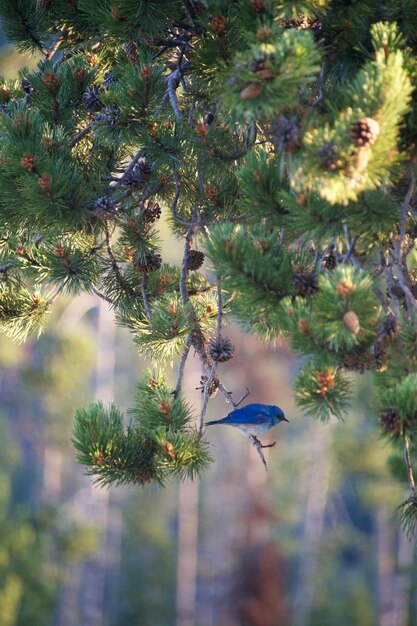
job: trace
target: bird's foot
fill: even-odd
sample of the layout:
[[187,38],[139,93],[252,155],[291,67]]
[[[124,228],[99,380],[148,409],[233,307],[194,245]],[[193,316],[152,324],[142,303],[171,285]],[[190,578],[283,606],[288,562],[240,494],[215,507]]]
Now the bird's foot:
[[253,440],[253,445],[259,448],[270,448],[275,446],[277,442],[275,441],[270,444],[262,444],[260,440],[255,436],[252,436]]

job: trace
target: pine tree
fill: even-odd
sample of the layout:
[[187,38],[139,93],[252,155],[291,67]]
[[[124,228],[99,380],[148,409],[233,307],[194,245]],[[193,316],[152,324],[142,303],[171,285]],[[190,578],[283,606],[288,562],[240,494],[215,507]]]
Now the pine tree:
[[[412,0],[350,3],[343,0],[245,0],[103,1],[20,0],[13,3],[0,0],[0,13],[5,34],[22,51],[35,52],[42,57],[35,72],[23,70],[18,80],[1,82],[0,209],[0,325],[4,332],[18,341],[39,330],[58,295],[92,292],[107,301],[119,323],[131,329],[138,350],[151,356],[162,369],[149,372],[140,382],[127,425],[118,407],[96,404],[77,412],[73,439],[81,461],[98,481],[140,484],[199,474],[211,460],[203,429],[208,400],[218,389],[234,405],[239,404],[221,383],[222,362],[233,356],[233,347],[221,330],[227,314],[246,330],[270,339],[286,336],[293,350],[305,358],[295,386],[297,403],[316,419],[342,418],[352,392],[350,372],[373,372],[376,417],[397,452],[405,455],[410,495],[402,510],[403,523],[412,532],[417,522],[417,498],[412,469],[417,431],[417,364],[416,339],[417,291],[415,155],[417,109],[412,97],[417,80],[415,27],[417,8]],[[184,366],[191,349],[197,353],[204,369],[202,406],[197,424],[181,393]],[[161,208],[167,213],[172,231],[184,241],[184,252],[176,267],[165,262],[157,234]],[[178,364],[177,385],[172,390],[165,381],[163,367],[172,361]]]

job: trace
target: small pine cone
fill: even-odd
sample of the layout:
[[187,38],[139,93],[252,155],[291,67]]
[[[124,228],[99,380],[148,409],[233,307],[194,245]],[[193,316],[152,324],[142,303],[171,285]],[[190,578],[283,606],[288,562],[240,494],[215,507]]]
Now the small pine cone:
[[117,104],[113,104],[103,108],[99,113],[95,115],[94,120],[96,122],[100,122],[110,126],[115,126],[118,121],[120,113],[120,109]]
[[356,290],[356,285],[349,280],[341,280],[336,286],[336,292],[344,298],[347,298],[350,293]]
[[114,84],[118,82],[116,78],[111,71],[110,71],[105,74],[103,83],[103,87],[107,90]]
[[295,273],[293,284],[296,295],[304,297],[310,296],[315,294],[319,289],[317,282],[317,278],[315,274],[306,270],[303,270]]
[[156,202],[148,202],[148,203],[144,211],[144,216],[143,214],[144,220],[148,223],[153,223],[157,221],[161,216],[161,209],[160,205]]
[[352,333],[356,335],[360,332],[360,324],[359,319],[357,315],[354,311],[350,310],[345,312],[343,316],[343,322],[347,329]]
[[284,116],[280,115],[271,122],[270,127],[271,140],[276,149],[282,152],[294,152],[299,146],[300,135],[299,128],[296,118],[288,119]]
[[49,9],[52,3],[52,0],[37,0],[36,5],[36,9],[39,10],[45,10]]
[[46,87],[50,93],[55,94],[57,90],[59,83],[59,78],[54,72],[50,71],[45,73],[42,77],[42,82]]
[[[219,380],[217,377],[213,377],[208,387],[208,393],[209,397],[214,397],[217,393],[219,386]],[[200,380],[200,385],[202,385],[196,389],[201,390],[201,393],[204,393],[204,389],[208,379],[208,376],[203,375]]]
[[216,15],[211,18],[211,19],[210,23],[213,29],[216,33],[217,35],[222,36],[226,33],[227,29],[228,22],[227,18],[223,15]]
[[207,199],[209,200],[213,200],[216,198],[218,191],[216,187],[212,185],[208,185],[204,190],[204,194]]
[[365,352],[367,353],[353,355],[349,355],[345,357],[342,363],[343,367],[348,370],[355,371],[359,373],[363,373],[370,370],[377,370],[380,368],[381,364],[380,360],[373,354],[369,352]]
[[118,214],[117,209],[114,203],[111,199],[106,196],[102,196],[95,201],[94,207],[94,211],[96,216],[100,219],[105,220],[114,219]]
[[98,465],[104,462],[105,462],[107,454],[103,451],[100,452],[97,452],[97,453],[93,455],[92,460],[94,465]]
[[250,3],[257,13],[259,13],[263,12],[264,8],[262,0],[250,0]]
[[135,167],[132,171],[124,174],[121,179],[121,182],[124,186],[129,187],[133,190],[141,190],[149,179],[152,171],[152,167],[144,161],[140,161]]
[[35,157],[32,155],[23,155],[20,160],[20,164],[27,170],[31,173],[34,169],[35,165]]
[[21,86],[26,96],[31,96],[33,93],[33,88],[29,81],[28,80],[24,78],[21,82]]
[[334,250],[330,250],[328,254],[326,256],[323,261],[323,265],[325,269],[332,270],[336,268],[337,266],[337,261],[336,256]]
[[136,482],[140,484],[140,485],[144,485],[150,482],[155,479],[155,474],[153,470],[149,469],[142,469],[135,477]]
[[317,151],[317,155],[320,162],[328,171],[333,171],[341,167],[341,163],[336,145],[330,142],[325,142],[321,148]]
[[54,141],[52,137],[46,135],[41,137],[40,144],[49,152],[53,149],[54,145]]
[[386,434],[401,435],[403,431],[403,425],[401,417],[398,412],[392,409],[389,409],[380,415],[380,423],[383,430]]
[[130,64],[134,65],[138,63],[139,61],[139,57],[137,47],[135,43],[131,41],[129,41],[124,44],[124,50],[127,58]]
[[263,42],[267,41],[272,37],[273,33],[272,29],[267,27],[261,27],[257,32],[256,36],[258,40],[258,41]]
[[211,359],[216,362],[224,362],[232,358],[235,349],[232,343],[228,338],[218,337],[210,341],[208,348],[208,353]]
[[378,122],[372,118],[366,117],[353,123],[350,130],[350,136],[355,145],[359,147],[367,147],[373,145],[379,134],[380,128]]
[[263,85],[259,82],[257,83],[251,83],[244,88],[240,93],[240,98],[243,100],[251,100],[256,98],[262,93],[263,89]]
[[10,101],[11,97],[11,90],[3,86],[0,86],[0,102],[5,103]]
[[92,52],[85,54],[85,59],[87,62],[91,67],[95,67],[98,65],[99,61],[99,56],[96,54]]
[[44,175],[38,178],[38,183],[45,191],[49,192],[51,191],[52,183],[52,177],[49,175]]
[[8,103],[1,103],[0,106],[0,112],[3,113],[9,117],[11,117],[11,112],[10,107]]
[[88,111],[94,112],[100,109],[102,105],[101,104],[99,98],[99,93],[103,90],[99,86],[95,85],[92,87],[88,87],[83,95],[82,100],[85,107]]
[[187,258],[187,269],[190,271],[194,271],[199,269],[202,265],[204,261],[205,257],[204,253],[200,251],[196,250],[190,250],[189,254]]
[[329,390],[334,387],[336,379],[336,374],[331,368],[327,368],[327,369],[321,372],[317,372],[315,376],[317,381],[319,383],[319,387],[316,392],[324,398],[326,397]]
[[157,253],[149,251],[143,255],[135,254],[132,259],[132,263],[137,271],[144,274],[154,271],[160,268],[162,264],[162,260],[161,256]]

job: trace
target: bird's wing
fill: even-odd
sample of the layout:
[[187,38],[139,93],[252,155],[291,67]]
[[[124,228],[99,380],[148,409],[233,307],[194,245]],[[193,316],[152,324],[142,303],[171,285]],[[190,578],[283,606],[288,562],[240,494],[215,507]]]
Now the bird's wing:
[[255,424],[262,424],[271,417],[265,406],[257,404],[252,404],[235,410],[222,420],[223,423],[239,423],[246,424],[250,423]]

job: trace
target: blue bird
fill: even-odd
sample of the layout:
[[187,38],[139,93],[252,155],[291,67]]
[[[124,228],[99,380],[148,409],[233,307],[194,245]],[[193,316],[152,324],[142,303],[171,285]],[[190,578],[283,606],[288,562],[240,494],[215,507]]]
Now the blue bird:
[[261,445],[257,437],[282,421],[288,422],[282,410],[278,407],[274,405],[269,405],[253,403],[234,410],[225,417],[219,420],[207,422],[206,425],[223,424],[232,426],[238,428],[243,434],[248,436],[253,439],[254,443],[257,442],[263,447],[270,447],[276,444]]

